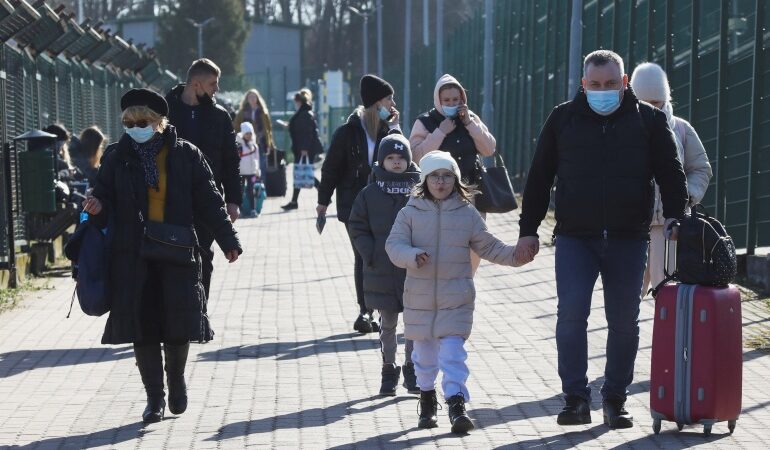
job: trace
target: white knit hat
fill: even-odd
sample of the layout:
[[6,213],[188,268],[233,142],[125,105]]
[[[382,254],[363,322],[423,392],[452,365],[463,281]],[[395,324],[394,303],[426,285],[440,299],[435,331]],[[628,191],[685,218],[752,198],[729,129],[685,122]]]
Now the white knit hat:
[[248,133],[254,133],[254,129],[252,124],[247,121],[243,121],[240,126],[242,136]]
[[458,180],[462,179],[459,167],[457,163],[448,151],[435,150],[428,153],[418,162],[421,170],[420,177],[420,183],[424,182],[427,176],[434,171],[441,169],[452,171]]
[[638,99],[646,101],[657,101],[666,102],[671,100],[670,88],[666,73],[658,64],[648,62],[638,65],[633,72],[630,82],[632,88]]

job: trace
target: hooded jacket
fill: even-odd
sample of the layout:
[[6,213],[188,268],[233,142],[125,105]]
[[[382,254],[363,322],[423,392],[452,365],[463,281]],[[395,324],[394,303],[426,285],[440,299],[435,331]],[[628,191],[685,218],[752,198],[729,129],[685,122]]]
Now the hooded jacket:
[[449,135],[444,134],[438,127],[445,118],[439,96],[440,89],[447,84],[455,84],[461,87],[460,91],[463,103],[467,104],[467,98],[464,90],[459,82],[450,75],[446,74],[439,79],[434,89],[434,108],[420,116],[413,126],[409,137],[414,159],[418,163],[423,156],[433,150],[441,150],[450,151],[458,162],[464,177],[475,167],[475,160],[476,154],[487,157],[495,154],[496,141],[486,126],[476,114],[469,110],[471,121],[466,127],[458,117],[454,119],[456,127]]
[[354,203],[348,222],[350,236],[356,250],[361,256],[364,263],[363,273],[364,295],[366,306],[373,309],[392,311],[403,311],[403,290],[406,271],[393,265],[385,251],[385,244],[398,213],[408,202],[412,187],[419,181],[420,169],[412,162],[404,173],[391,173],[376,164],[373,168],[373,181],[359,193]]
[[310,161],[313,162],[316,155],[323,153],[323,147],[320,140],[315,116],[313,113],[311,105],[307,104],[302,104],[289,121],[288,127],[292,143],[292,151],[295,161],[299,161],[301,155],[301,151],[307,151]]
[[[359,192],[367,185],[371,172],[371,167],[369,163],[367,138],[362,124],[361,109],[357,109],[349,117],[346,123],[340,126],[334,133],[321,170],[322,176],[318,190],[318,204],[323,205],[330,205],[332,194],[336,191],[338,221],[347,222],[354,201]],[[384,125],[376,139],[374,161],[377,160],[376,150],[382,138],[391,133],[401,134],[400,128],[389,129]]]
[[[205,156],[214,174],[216,185],[223,194],[226,203],[241,205],[241,183],[239,171],[240,159],[235,140],[235,134],[230,116],[225,108],[217,104],[213,98],[206,103],[201,103],[199,109],[201,116],[198,122],[202,128],[196,137],[180,134],[180,137],[187,140],[200,149]],[[177,128],[185,121],[182,115],[185,110],[181,96],[186,84],[179,84],[170,91],[166,97],[169,108],[169,122]]]
[[[489,232],[477,209],[454,194],[444,200],[437,202],[423,198],[412,197],[398,215],[385,245],[386,252],[395,266],[407,269],[404,291],[404,335],[406,339],[417,340],[442,338],[448,336],[460,336],[467,339],[471,333],[476,294],[471,263],[471,249],[482,258],[498,264],[513,266],[515,246],[507,245]],[[416,256],[423,253],[429,254],[429,262],[421,268],[417,267]]]
[[654,179],[660,184],[663,203],[663,215],[668,218],[682,218],[687,202],[687,191],[685,175],[678,157],[676,143],[663,112],[637,99],[632,89],[625,90],[619,109],[607,116],[599,115],[590,108],[585,92],[581,89],[573,100],[555,107],[541,131],[524,190],[520,226],[520,236],[537,236],[537,230],[548,209],[554,177],[557,177],[555,198],[556,234],[588,238],[613,238],[648,239],[654,200]]

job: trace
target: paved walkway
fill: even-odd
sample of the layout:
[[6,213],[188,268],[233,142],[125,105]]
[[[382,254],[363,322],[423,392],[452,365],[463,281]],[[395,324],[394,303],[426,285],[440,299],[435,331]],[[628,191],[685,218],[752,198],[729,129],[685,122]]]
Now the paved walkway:
[[[315,231],[311,199],[315,193],[303,192],[300,212],[280,213],[280,200],[269,200],[262,218],[241,220],[237,224],[248,253],[231,267],[218,256],[210,310],[217,337],[209,344],[192,346],[188,367],[190,405],[187,413],[144,428],[140,421],[145,398],[130,346],[108,347],[99,344],[105,318],[86,317],[76,308],[71,319],[65,319],[73,284],[64,277],[51,282],[55,289],[31,293],[19,309],[0,315],[0,449],[163,448],[359,448],[450,447],[476,449],[489,448],[768,448],[770,354],[745,349],[744,410],[734,435],[727,434],[726,424],[717,424],[710,439],[702,436],[700,426],[677,432],[674,424],[665,424],[662,435],[653,437],[648,405],[652,302],[643,302],[641,348],[628,407],[637,419],[637,428],[612,432],[601,424],[600,401],[594,397],[593,425],[565,428],[557,425],[554,416],[561,408],[554,336],[556,306],[552,248],[546,246],[534,264],[518,269],[483,264],[477,278],[478,298],[474,332],[468,343],[472,402],[468,407],[479,428],[466,438],[450,435],[446,411],[441,411],[440,427],[429,431],[416,429],[416,398],[401,391],[396,398],[378,399],[380,361],[375,336],[350,333],[357,309],[353,301],[352,256],[342,225],[331,219],[321,239]],[[603,349],[607,332],[601,304],[601,291],[598,287],[589,326],[590,361],[589,376],[598,391],[604,366]],[[516,214],[490,217],[491,228],[509,242],[517,237]],[[744,314],[748,334],[770,323],[766,310],[745,303]]]

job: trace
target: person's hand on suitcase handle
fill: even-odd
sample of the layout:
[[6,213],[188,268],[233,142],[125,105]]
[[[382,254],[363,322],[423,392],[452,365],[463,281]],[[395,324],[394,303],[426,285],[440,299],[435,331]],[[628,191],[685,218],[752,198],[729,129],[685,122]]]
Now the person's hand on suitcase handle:
[[668,240],[676,241],[678,237],[678,231],[680,223],[678,219],[674,218],[669,218],[665,220],[663,228],[665,236]]

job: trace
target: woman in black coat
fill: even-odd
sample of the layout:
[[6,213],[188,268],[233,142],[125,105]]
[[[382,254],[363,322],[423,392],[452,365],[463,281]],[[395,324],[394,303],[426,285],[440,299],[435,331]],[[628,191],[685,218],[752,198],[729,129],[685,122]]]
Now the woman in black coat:
[[96,226],[108,228],[108,236],[111,243],[109,267],[110,311],[101,343],[112,345],[133,342],[137,364],[147,395],[147,406],[143,414],[144,422],[156,422],[163,419],[165,407],[161,342],[164,350],[169,391],[169,411],[179,415],[188,407],[184,371],[190,342],[205,342],[213,338],[206,311],[206,297],[202,286],[199,248],[194,250],[194,260],[184,265],[148,256],[145,232],[146,227],[173,228],[181,237],[169,236],[181,242],[188,231],[194,241],[193,226],[199,224],[210,229],[230,262],[235,262],[242,251],[235,231],[228,217],[223,199],[216,188],[212,172],[201,152],[189,142],[179,139],[173,126],[167,124],[168,105],[163,97],[147,89],[132,89],[121,98],[122,118],[126,132],[119,141],[108,147],[99,170],[92,195],[83,204]]
[[[382,138],[391,133],[400,133],[399,116],[393,96],[394,90],[389,83],[373,75],[365,75],[360,81],[360,88],[363,105],[357,108],[350,116],[347,121],[334,132],[331,143],[322,167],[322,176],[318,191],[318,205],[316,209],[319,216],[325,216],[333,194],[336,189],[337,211],[337,218],[348,227],[348,219],[356,196],[368,183],[373,164],[377,161],[377,149]],[[359,307],[359,315],[354,324],[354,330],[365,333],[379,330],[372,318],[372,310],[367,308],[364,301],[363,284],[363,261],[351,242],[355,257],[354,274],[357,300]]]
[[[308,88],[304,88],[295,94],[294,99],[296,111],[289,121],[288,126],[292,144],[292,151],[294,158],[294,163],[297,164],[302,158],[306,157],[311,164],[317,155],[323,152],[322,144],[320,142],[316,120],[312,111],[312,93]],[[288,204],[281,206],[285,211],[298,209],[298,199],[301,189],[294,188],[292,199]],[[315,186],[317,188],[321,182],[314,178]]]

